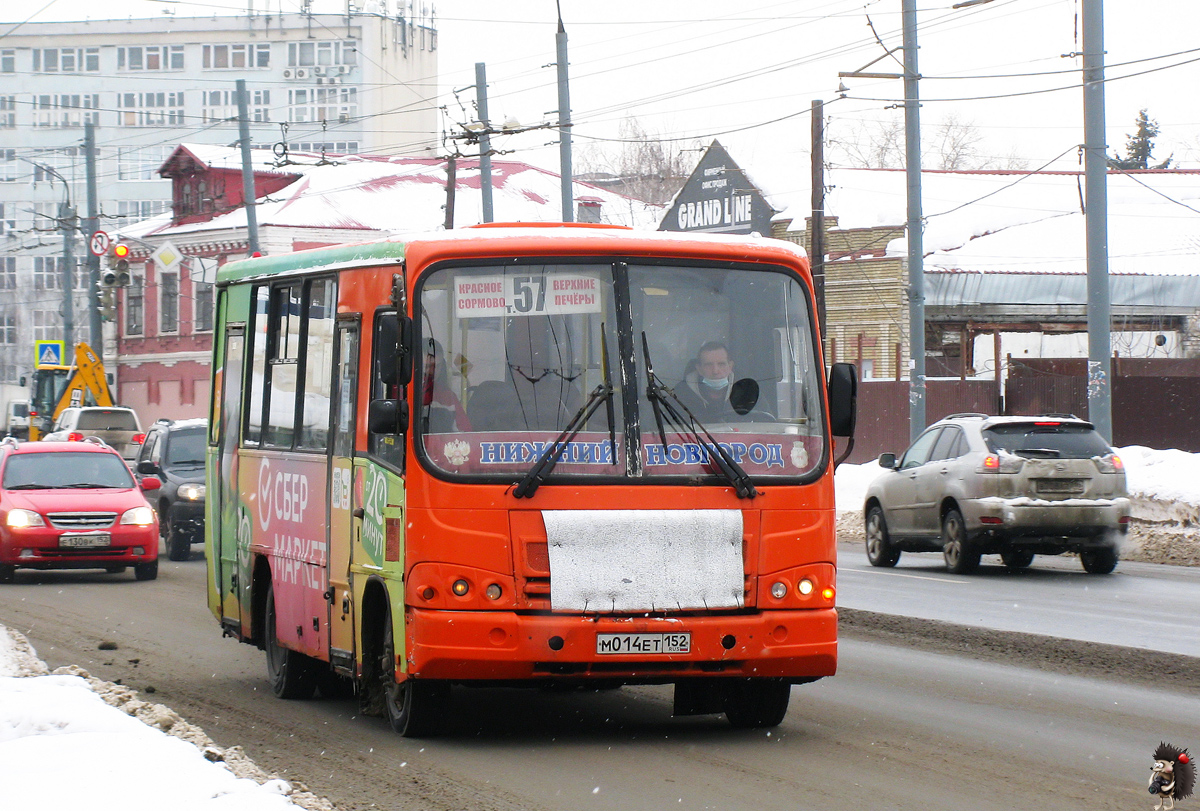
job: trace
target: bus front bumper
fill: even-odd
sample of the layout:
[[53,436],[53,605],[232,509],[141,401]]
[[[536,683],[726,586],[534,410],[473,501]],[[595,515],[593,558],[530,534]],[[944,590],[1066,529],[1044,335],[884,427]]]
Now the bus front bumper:
[[[502,612],[460,612],[410,608],[408,613],[409,649],[408,674],[420,678],[459,680],[615,679],[628,683],[659,683],[700,676],[765,677],[805,681],[835,674],[837,661],[837,609],[760,611],[752,614],[638,618],[567,615],[520,615]],[[679,648],[682,634],[687,634],[687,652],[647,652],[658,646]],[[644,652],[598,652],[607,648],[639,646]]]

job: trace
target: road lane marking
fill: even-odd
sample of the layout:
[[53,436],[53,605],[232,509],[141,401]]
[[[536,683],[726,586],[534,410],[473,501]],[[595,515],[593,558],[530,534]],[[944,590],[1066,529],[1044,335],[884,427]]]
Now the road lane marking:
[[[872,574],[895,576],[916,579],[926,580],[939,583],[959,585],[965,585],[969,581],[933,577],[908,574],[897,572],[876,572]],[[866,574],[866,572],[857,572],[853,570],[839,570],[839,577],[849,573],[861,573]]]

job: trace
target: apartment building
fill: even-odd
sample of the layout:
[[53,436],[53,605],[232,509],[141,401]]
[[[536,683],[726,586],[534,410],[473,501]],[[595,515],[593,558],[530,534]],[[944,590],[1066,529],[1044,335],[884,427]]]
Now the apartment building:
[[[429,156],[438,142],[437,83],[437,33],[431,14],[402,0],[387,14],[374,10],[335,15],[283,14],[24,23],[0,40],[0,382],[14,382],[32,368],[34,339],[62,339],[68,284],[71,292],[75,339],[101,343],[89,334],[87,275],[82,271],[89,246],[63,204],[71,206],[80,219],[87,214],[86,172],[83,157],[84,124],[95,125],[100,228],[108,232],[172,209],[172,183],[156,173],[180,142],[228,145],[238,140],[236,82],[244,79],[250,96],[251,138],[254,146],[286,156],[289,151]],[[197,188],[196,206],[205,206],[203,188]]]

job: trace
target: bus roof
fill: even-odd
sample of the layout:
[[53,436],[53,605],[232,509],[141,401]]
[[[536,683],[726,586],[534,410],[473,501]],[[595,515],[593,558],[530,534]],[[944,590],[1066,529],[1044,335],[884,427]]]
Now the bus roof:
[[702,253],[729,260],[744,259],[747,248],[753,249],[754,259],[762,260],[774,254],[777,262],[805,257],[802,247],[788,241],[761,237],[657,231],[637,231],[623,227],[592,224],[516,223],[479,226],[455,230],[415,234],[401,234],[377,241],[337,245],[266,257],[257,257],[230,262],[220,268],[217,282],[223,284],[289,272],[401,263],[414,249],[423,254],[460,251],[464,253],[485,255],[491,252],[502,255],[535,251],[553,254],[561,250],[564,242],[573,241],[571,254],[651,255],[679,251]]

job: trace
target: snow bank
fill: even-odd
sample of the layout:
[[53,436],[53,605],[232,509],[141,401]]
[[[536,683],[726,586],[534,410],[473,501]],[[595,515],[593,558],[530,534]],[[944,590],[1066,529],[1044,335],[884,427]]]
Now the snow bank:
[[0,625],[0,778],[6,808],[88,809],[94,811],[295,811],[297,807],[332,808],[327,802],[261,772],[236,747],[221,751],[198,729],[164,706],[138,700],[131,689],[95,679],[79,668],[62,668],[51,675],[22,635]]

